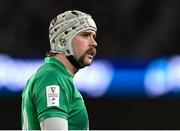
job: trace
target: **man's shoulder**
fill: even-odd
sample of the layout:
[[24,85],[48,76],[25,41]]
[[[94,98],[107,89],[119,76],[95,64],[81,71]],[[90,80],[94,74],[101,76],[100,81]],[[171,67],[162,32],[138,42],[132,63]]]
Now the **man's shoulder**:
[[38,69],[34,75],[33,81],[34,87],[35,89],[37,86],[37,89],[40,89],[41,86],[43,88],[47,86],[45,85],[53,85],[58,84],[58,83],[61,79],[62,76],[63,78],[63,73],[60,72],[62,71],[57,70],[55,67],[48,64],[45,64],[43,65]]
[[45,74],[50,75],[51,74],[56,75],[60,74],[63,75],[63,70],[62,69],[57,67],[55,64],[51,63],[46,63],[40,67],[37,71],[36,74],[40,74],[47,75]]

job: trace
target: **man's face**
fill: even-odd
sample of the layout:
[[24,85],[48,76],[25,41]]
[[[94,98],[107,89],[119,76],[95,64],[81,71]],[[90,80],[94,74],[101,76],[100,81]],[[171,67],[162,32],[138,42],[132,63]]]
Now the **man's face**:
[[73,38],[72,43],[72,47],[76,58],[78,62],[82,67],[89,66],[91,64],[94,57],[96,53],[96,49],[95,48],[97,45],[96,40],[95,42],[96,32],[92,30],[86,30],[84,31],[83,31],[79,33]]

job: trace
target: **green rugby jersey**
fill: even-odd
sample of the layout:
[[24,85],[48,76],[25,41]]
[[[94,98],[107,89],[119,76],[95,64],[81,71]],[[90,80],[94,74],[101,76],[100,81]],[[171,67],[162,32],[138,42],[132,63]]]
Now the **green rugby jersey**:
[[37,70],[37,71],[28,81],[25,88],[24,89],[22,95],[22,129],[27,130],[25,129],[32,130],[40,130],[40,122],[46,119],[46,118],[57,117],[63,118],[67,120],[68,122],[68,129],[71,130],[87,130],[89,127],[88,120],[88,116],[84,102],[79,92],[75,87],[73,83],[73,74],[70,73],[60,61],[53,57],[46,57],[45,60],[45,64]]

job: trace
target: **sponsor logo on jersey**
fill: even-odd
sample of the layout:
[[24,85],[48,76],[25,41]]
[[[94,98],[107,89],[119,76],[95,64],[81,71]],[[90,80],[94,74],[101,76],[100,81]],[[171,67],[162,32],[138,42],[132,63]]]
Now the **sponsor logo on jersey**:
[[59,106],[59,101],[60,93],[60,89],[58,85],[48,85],[50,86],[46,86],[46,91],[47,103],[47,107],[55,106]]

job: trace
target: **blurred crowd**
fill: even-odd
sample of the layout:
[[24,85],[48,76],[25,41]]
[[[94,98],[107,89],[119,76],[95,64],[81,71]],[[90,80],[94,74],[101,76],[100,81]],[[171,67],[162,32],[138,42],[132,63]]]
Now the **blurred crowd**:
[[152,0],[148,1],[144,0],[113,0],[111,1],[99,0],[86,1],[80,0],[19,0],[0,0],[0,53],[8,54],[13,57],[43,57],[49,49],[48,30],[50,21],[58,14],[66,10],[73,9],[81,10],[92,15],[97,24],[98,30],[97,34],[98,50],[97,57],[133,57],[148,58],[164,56],[175,55],[180,53],[180,41],[179,37],[180,31],[180,0]]

